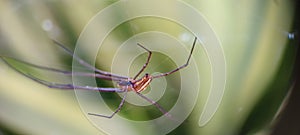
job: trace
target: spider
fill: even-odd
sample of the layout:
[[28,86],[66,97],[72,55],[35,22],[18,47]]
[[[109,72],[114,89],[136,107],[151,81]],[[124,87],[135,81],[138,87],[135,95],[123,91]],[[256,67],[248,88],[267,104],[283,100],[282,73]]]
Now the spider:
[[[180,66],[175,69],[168,72],[155,75],[151,75],[145,72],[145,75],[138,79],[141,73],[145,70],[148,65],[152,55],[152,52],[141,44],[137,43],[137,45],[143,49],[148,52],[148,56],[146,62],[136,75],[132,78],[124,76],[118,75],[100,70],[89,64],[76,55],[70,50],[61,43],[55,40],[52,41],[60,47],[71,56],[80,64],[91,70],[95,71],[95,73],[75,72],[67,71],[48,67],[37,65],[24,61],[13,58],[2,56],[0,56],[6,64],[16,71],[29,78],[36,82],[51,88],[71,90],[76,89],[87,90],[107,92],[125,92],[125,93],[117,109],[110,115],[105,115],[93,113],[88,113],[88,115],[97,116],[107,118],[111,118],[120,111],[125,102],[127,92],[132,91],[136,93],[137,95],[141,97],[155,106],[167,117],[172,119],[172,116],[161,106],[156,102],[140,93],[148,87],[152,80],[158,78],[170,75],[188,66],[189,62],[195,46],[198,37],[195,37],[188,57],[186,63]],[[99,87],[85,86],[81,86],[70,84],[63,84],[46,81],[35,77],[29,74],[27,74],[19,70],[9,63],[6,59],[12,59],[19,62],[36,68],[50,71],[65,74],[63,75],[68,75],[83,76],[100,78],[101,79],[113,81],[117,83],[118,88],[107,88]]]

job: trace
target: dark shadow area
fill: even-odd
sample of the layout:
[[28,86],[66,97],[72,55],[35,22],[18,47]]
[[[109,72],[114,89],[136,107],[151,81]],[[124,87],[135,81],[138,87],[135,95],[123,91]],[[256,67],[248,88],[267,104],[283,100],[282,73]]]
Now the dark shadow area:
[[293,75],[294,79],[294,86],[291,91],[290,96],[280,115],[273,128],[271,135],[285,135],[283,134],[290,135],[299,135],[300,133],[300,127],[299,129],[300,121],[300,90],[300,77],[299,73],[300,67],[300,56],[299,51],[300,53],[299,46],[300,42],[299,37],[300,26],[299,28],[300,20],[300,2],[296,0],[295,3],[295,7],[296,7],[294,24],[295,38],[295,44],[293,44],[297,46],[297,52],[296,61],[295,63]]

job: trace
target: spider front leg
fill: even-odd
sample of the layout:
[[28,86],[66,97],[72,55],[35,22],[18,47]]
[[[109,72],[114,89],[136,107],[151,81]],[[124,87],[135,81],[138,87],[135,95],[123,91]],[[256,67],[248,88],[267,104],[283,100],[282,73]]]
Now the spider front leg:
[[[118,88],[105,88],[89,86],[81,86],[70,84],[64,84],[52,82],[46,81],[35,77],[29,74],[24,73],[16,68],[3,58],[6,58],[2,56],[0,56],[5,63],[10,67],[17,72],[30,79],[38,83],[48,87],[50,88],[54,88],[68,90],[80,89],[83,90],[99,91],[108,92],[124,92],[124,91]],[[62,73],[68,75],[72,75],[72,72],[68,71],[61,70],[47,67],[40,66],[29,63],[15,59],[13,59],[21,63],[37,68],[54,72]],[[92,77],[93,74],[85,73],[74,73],[75,75],[84,76],[88,76]],[[96,74],[95,77],[103,77],[99,74]],[[113,78],[103,78],[106,79],[113,80]]]
[[118,78],[127,79],[127,77],[119,75],[118,75],[111,73],[100,70],[93,66],[88,63],[82,59],[78,56],[74,54],[74,52],[70,50],[61,43],[57,41],[52,39],[53,42],[60,47],[71,56],[80,64],[89,69],[99,73],[100,74],[110,77],[114,77]]
[[[94,77],[102,79],[116,81],[120,81],[125,80],[124,78],[112,77],[107,76],[102,74],[97,73],[93,73],[77,72],[68,71],[54,68],[42,66],[34,64],[24,61],[14,58],[4,56],[0,56],[1,59],[9,66],[16,71],[24,75],[24,73],[20,71],[8,62],[6,59],[10,59],[16,61],[16,62],[24,64],[28,66],[43,70],[59,73],[70,76],[79,76]],[[33,80],[36,80],[29,76],[25,76]]]

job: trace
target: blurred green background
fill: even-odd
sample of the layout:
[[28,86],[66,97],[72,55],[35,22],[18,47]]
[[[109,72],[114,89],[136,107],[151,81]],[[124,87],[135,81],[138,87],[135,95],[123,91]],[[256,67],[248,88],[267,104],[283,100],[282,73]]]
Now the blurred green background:
[[[210,84],[210,64],[204,51],[199,47],[193,58],[197,61],[199,76],[208,80],[202,80],[198,101],[193,111],[186,121],[169,134],[203,134],[218,135],[249,134],[269,134],[282,104],[291,87],[293,66],[296,53],[296,47],[293,43],[293,36],[294,2],[290,0],[225,0],[221,1],[215,0],[206,1],[202,0],[183,0],[204,15],[208,22],[215,31],[223,46],[227,68],[226,89],[220,107],[211,121],[205,126],[200,128],[197,123],[207,97]],[[40,65],[68,70],[72,70],[72,58],[52,43],[51,38],[61,41],[70,49],[74,49],[78,37],[91,18],[101,10],[117,1],[109,0],[92,0],[88,1],[66,0],[59,1],[55,0],[0,0],[0,55],[12,57]],[[11,69],[4,62],[0,60],[0,134],[34,134],[38,135],[55,134],[104,134],[91,124],[80,109],[74,91],[63,91],[51,89],[34,82]],[[116,47],[110,45],[119,43],[138,33],[152,30],[164,32],[179,38],[186,30],[170,21],[154,18],[146,17],[133,20],[120,25],[109,35],[105,42],[110,48],[98,54],[97,66],[103,70],[109,70]],[[25,72],[29,72],[37,77],[52,81],[67,83],[72,82],[70,77],[34,69],[27,66],[16,63],[16,67]],[[169,57],[155,52],[150,72],[169,70],[177,67]],[[159,113],[132,107],[126,107],[127,112],[119,114],[130,119],[146,119],[157,117]],[[130,70],[131,75],[142,65],[146,54],[134,62]],[[169,89],[176,89],[178,81],[178,75],[167,79]],[[113,95],[106,95],[111,106],[117,106],[120,101]],[[127,11],[134,12],[134,9],[127,9],[125,4],[124,9],[120,9],[114,17],[126,16]],[[160,101],[169,109],[178,96],[175,92],[167,103]],[[111,83],[99,81],[100,86],[112,85]],[[165,5],[167,10],[173,10],[180,13],[172,6]],[[84,52],[88,54],[89,48],[84,48]],[[182,41],[187,45],[191,42]],[[160,59],[166,60],[161,64]],[[136,27],[140,29],[132,29]]]

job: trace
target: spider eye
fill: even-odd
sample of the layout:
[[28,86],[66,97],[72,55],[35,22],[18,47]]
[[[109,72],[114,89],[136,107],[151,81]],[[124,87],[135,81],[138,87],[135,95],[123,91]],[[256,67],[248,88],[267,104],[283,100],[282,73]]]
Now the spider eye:
[[148,72],[147,74],[146,72],[145,76],[149,76]]

